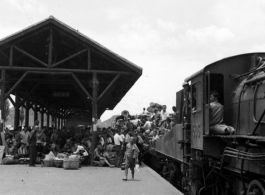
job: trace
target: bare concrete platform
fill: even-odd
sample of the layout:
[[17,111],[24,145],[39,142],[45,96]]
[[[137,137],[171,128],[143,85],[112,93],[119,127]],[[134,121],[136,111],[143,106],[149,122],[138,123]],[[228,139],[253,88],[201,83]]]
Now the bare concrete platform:
[[[134,181],[123,181],[124,172],[117,168],[101,167],[83,167],[78,170],[64,170],[63,168],[47,167],[42,167],[38,165],[35,167],[29,167],[26,165],[0,165],[0,194],[7,195],[174,195],[181,195],[183,194],[166,181],[150,168],[146,166],[140,167],[140,172],[136,172],[135,179]],[[129,178],[131,177],[129,173]]]

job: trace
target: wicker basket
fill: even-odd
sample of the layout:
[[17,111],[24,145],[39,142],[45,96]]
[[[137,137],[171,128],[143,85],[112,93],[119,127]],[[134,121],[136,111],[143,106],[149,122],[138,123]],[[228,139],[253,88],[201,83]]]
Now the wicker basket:
[[116,158],[111,158],[110,157],[109,162],[111,165],[115,165]]
[[63,159],[61,160],[54,160],[54,163],[57,168],[62,168],[63,164]]
[[80,165],[80,162],[78,161],[67,160],[63,160],[63,168],[66,169],[78,169]]
[[54,160],[43,160],[43,166],[46,167],[54,167]]

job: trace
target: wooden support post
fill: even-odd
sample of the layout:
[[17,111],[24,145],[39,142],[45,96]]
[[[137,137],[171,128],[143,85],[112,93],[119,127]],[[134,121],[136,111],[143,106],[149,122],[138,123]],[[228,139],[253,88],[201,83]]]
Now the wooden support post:
[[0,127],[0,132],[2,132],[4,128],[5,124],[4,118],[5,112],[5,108],[4,110],[5,106],[5,83],[6,77],[5,79],[6,71],[7,70],[2,69],[1,80],[2,80],[1,87],[1,101],[0,99],[1,109],[0,107],[1,111],[1,119],[3,120],[2,123],[3,121],[1,128]]
[[55,127],[54,119],[55,121],[55,119],[53,114],[51,114],[51,119],[52,129],[56,128]]
[[97,137],[98,137],[97,126],[97,95],[98,87],[97,74],[95,73],[93,73],[93,89],[92,110],[92,137],[91,154],[91,165],[94,158],[94,151],[96,147]]
[[9,66],[13,66],[13,47],[11,44],[10,49],[9,62]]
[[88,66],[88,70],[91,70],[91,53],[89,48],[88,50],[88,60],[87,64]]
[[38,111],[37,102],[35,99],[34,113],[34,118],[33,125],[35,121],[38,120]]
[[58,117],[58,129],[60,129],[60,114]]
[[44,126],[44,108],[42,106],[41,110],[40,114],[41,112],[41,128],[45,127]]
[[20,109],[19,105],[20,95],[19,91],[16,91],[15,96],[15,114],[14,125],[14,129],[17,129],[19,125],[20,113],[19,107]]
[[28,128],[29,124],[29,113],[30,105],[29,100],[26,101],[26,105],[25,118],[25,126],[27,126]]
[[63,121],[64,115],[64,110],[62,110],[61,121],[61,130],[64,126],[64,119]]
[[47,125],[46,125],[48,129],[50,126],[50,115],[48,111],[46,115],[47,117]]
[[54,117],[54,128],[57,129],[57,117]]
[[50,40],[49,44],[49,48],[48,61],[48,65],[50,69],[52,65],[52,58],[53,44],[53,30],[54,29],[50,28],[50,38],[49,42]]

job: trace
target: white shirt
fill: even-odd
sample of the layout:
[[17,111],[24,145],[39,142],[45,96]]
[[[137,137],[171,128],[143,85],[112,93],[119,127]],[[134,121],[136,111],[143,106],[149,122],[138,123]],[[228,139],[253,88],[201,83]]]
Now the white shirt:
[[101,137],[100,140],[101,145],[104,146],[105,142],[103,137]]
[[143,127],[145,130],[149,130],[151,127],[152,122],[148,121],[147,120]]
[[122,142],[124,142],[125,138],[124,134],[121,134],[120,137],[122,138]]
[[159,140],[159,136],[157,135],[152,137],[152,141],[156,141],[158,138]]
[[80,151],[84,151],[83,154],[84,156],[88,156],[88,153],[83,146],[78,145],[77,150],[74,152],[73,153],[75,154],[79,152]]
[[114,136],[114,141],[115,145],[121,145],[122,140],[123,141],[121,137],[121,136],[116,133]]
[[166,120],[169,115],[166,111],[164,113],[163,109],[160,114],[161,115],[161,119],[164,120]]

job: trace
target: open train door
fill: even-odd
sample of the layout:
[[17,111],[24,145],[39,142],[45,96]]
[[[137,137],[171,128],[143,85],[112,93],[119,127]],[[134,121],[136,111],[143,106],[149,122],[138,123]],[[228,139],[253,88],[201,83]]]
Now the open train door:
[[210,111],[210,73],[208,70],[205,74],[205,84],[206,82],[204,90],[206,95],[204,96],[205,98],[206,99],[202,102],[205,102],[204,117],[204,133],[205,135],[209,135],[210,130],[209,127]]

